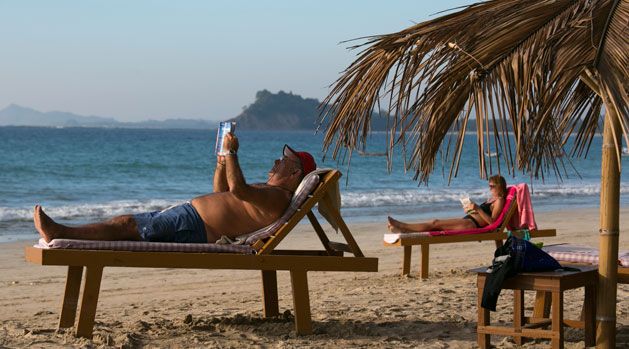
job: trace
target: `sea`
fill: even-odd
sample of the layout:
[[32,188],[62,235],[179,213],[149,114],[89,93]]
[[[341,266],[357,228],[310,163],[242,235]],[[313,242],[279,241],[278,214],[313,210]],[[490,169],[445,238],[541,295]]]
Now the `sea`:
[[[83,128],[0,127],[0,242],[37,239],[37,234],[31,221],[34,204],[41,204],[49,215],[62,224],[83,224],[111,218],[116,215],[158,210],[212,191],[212,177],[216,159],[214,155],[216,130]],[[323,134],[307,131],[238,131],[240,163],[247,183],[265,182],[275,159],[280,158],[283,144],[289,144],[292,148],[312,152],[320,167],[339,168],[344,175],[341,180],[342,214],[349,223],[371,222],[381,224],[385,233],[388,214],[406,221],[463,216],[459,198],[468,194],[473,201],[480,203],[489,197],[487,181],[480,178],[475,135],[466,135],[463,154],[457,176],[448,182],[449,162],[439,161],[427,184],[413,179],[414,173],[405,171],[401,148],[395,150],[390,172],[384,154],[387,140],[386,134],[375,132],[369,136],[367,149],[361,154],[354,152],[348,165],[348,157],[340,161],[332,159],[331,153],[322,154]],[[565,158],[571,162],[560,179],[551,173],[542,178],[533,178],[525,173],[509,174],[504,167],[501,172],[509,183],[527,182],[530,186],[535,212],[599,207],[601,139],[598,135],[593,141],[588,157],[579,159]],[[629,205],[629,175],[625,170],[621,180],[621,206]],[[625,167],[629,158],[623,157],[622,163]]]

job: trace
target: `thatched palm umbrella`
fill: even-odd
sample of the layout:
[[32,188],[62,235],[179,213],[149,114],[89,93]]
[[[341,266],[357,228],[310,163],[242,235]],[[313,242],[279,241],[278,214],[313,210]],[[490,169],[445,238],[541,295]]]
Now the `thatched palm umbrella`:
[[451,158],[450,177],[456,176],[468,120],[476,123],[480,175],[484,178],[492,165],[482,154],[491,147],[502,152],[505,161],[494,165],[539,176],[550,171],[560,175],[563,161],[558,156],[570,135],[576,133],[575,144],[570,151],[573,156],[586,155],[594,135],[600,128],[601,114],[604,118],[601,192],[598,324],[597,341],[599,345],[613,347],[615,339],[615,311],[619,215],[620,148],[623,134],[626,140],[629,123],[628,110],[628,46],[629,0],[494,0],[471,5],[461,10],[392,34],[371,37],[360,46],[364,50],[335,83],[324,103],[323,119],[327,126],[323,149],[335,158],[365,147],[374,110],[385,110],[389,133],[389,167],[393,146],[400,145],[404,151],[405,169],[414,171],[416,180],[427,181],[449,132],[458,131],[453,143],[448,140],[447,153]]

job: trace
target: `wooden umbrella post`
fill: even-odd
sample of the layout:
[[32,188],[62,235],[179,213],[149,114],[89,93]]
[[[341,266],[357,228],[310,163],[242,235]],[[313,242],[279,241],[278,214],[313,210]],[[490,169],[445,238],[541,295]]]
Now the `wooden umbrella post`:
[[621,171],[619,161],[621,145],[621,127],[615,110],[604,95],[602,96],[606,106],[603,137],[601,169],[600,218],[599,257],[599,282],[597,304],[597,333],[596,338],[597,348],[615,348],[616,309],[618,244],[619,238],[619,205],[620,175]]

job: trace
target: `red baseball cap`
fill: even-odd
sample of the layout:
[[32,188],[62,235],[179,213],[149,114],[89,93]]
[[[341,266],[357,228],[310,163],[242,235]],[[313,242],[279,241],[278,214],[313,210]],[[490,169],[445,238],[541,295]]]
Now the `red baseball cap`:
[[304,176],[308,174],[316,169],[316,165],[315,161],[313,157],[310,153],[306,152],[298,152],[289,147],[286,143],[283,150],[283,154],[285,155],[287,150],[294,155],[299,158],[302,168],[302,173]]

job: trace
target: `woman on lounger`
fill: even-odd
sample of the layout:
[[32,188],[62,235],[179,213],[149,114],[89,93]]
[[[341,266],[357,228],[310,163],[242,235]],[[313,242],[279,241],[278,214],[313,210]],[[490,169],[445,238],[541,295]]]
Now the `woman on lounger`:
[[388,228],[391,232],[398,233],[453,230],[461,230],[479,228],[486,226],[494,222],[498,218],[504,207],[507,193],[505,180],[501,175],[496,175],[489,178],[489,186],[491,194],[491,198],[479,206],[472,202],[464,206],[464,210],[467,214],[463,218],[443,219],[436,219],[427,222],[413,223],[407,223],[396,220],[389,216],[388,219]]

